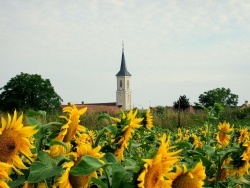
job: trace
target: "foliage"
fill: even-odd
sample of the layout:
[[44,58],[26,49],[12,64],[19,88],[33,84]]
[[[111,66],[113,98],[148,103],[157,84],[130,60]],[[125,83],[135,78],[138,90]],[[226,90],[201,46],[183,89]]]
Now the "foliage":
[[59,110],[62,100],[60,96],[56,92],[51,84],[49,79],[43,79],[39,74],[32,74],[22,73],[10,79],[6,85],[0,89],[3,90],[0,96],[0,110],[5,111],[13,111],[14,109],[24,111],[31,110],[29,109],[38,110],[47,110],[45,111]]
[[178,100],[174,102],[173,103],[173,107],[176,109],[186,110],[187,109],[190,107],[190,103],[188,98],[184,95],[182,96],[180,96]]
[[[220,106],[215,105],[214,108],[204,108],[203,114],[207,114],[202,121],[202,126],[193,125],[188,127],[174,128],[171,130],[154,126],[149,129],[141,123],[146,121],[142,118],[138,117],[137,110],[132,110],[129,112],[122,112],[116,117],[112,117],[108,114],[100,114],[98,121],[106,120],[106,126],[98,130],[90,129],[92,128],[81,127],[80,116],[86,115],[84,109],[77,110],[76,108],[65,108],[61,122],[47,122],[47,113],[43,111],[31,111],[26,114],[26,129],[30,126],[37,126],[37,132],[34,136],[34,139],[29,139],[30,144],[34,145],[32,152],[33,156],[29,159],[22,155],[22,160],[28,169],[21,169],[22,174],[17,174],[12,170],[10,173],[11,180],[7,182],[9,187],[73,187],[74,179],[78,181],[85,180],[85,187],[116,188],[124,187],[133,188],[140,187],[147,188],[146,184],[140,185],[138,181],[145,177],[145,181],[151,181],[157,184],[153,187],[162,187],[156,183],[160,180],[165,181],[169,174],[170,184],[175,181],[187,178],[195,178],[194,185],[189,187],[200,187],[221,188],[240,187],[245,188],[249,186],[250,181],[250,177],[248,173],[250,158],[250,128],[243,125],[233,125],[228,122],[224,122],[214,123],[220,116]],[[71,134],[73,130],[79,130],[79,132],[75,132],[69,140],[64,139],[67,134]],[[1,127],[9,127],[3,124],[9,123],[3,121]],[[182,165],[183,171],[181,174],[178,169]],[[6,133],[3,128],[0,138]],[[173,111],[169,111],[168,115],[172,114],[177,114]],[[172,164],[163,170],[164,165]],[[201,166],[192,171],[199,163]],[[188,182],[177,182],[183,185]],[[167,136],[166,143],[163,136]],[[0,178],[0,183],[5,180]],[[152,173],[155,175],[147,174],[143,173]],[[33,117],[40,117],[38,120]],[[164,156],[161,163],[161,156]],[[165,178],[160,178],[163,174]],[[0,149],[0,158],[2,154]],[[182,176],[186,178],[177,178]],[[196,186],[198,181],[200,185]],[[164,175],[165,170],[168,172]],[[157,114],[155,112],[154,119]],[[120,154],[123,158],[119,158]],[[170,179],[175,176],[175,179]]]
[[166,108],[163,106],[156,106],[156,112],[159,114],[163,114],[165,112]]
[[199,103],[194,104],[197,106],[202,106],[207,107],[215,105],[213,104],[215,103],[219,103],[223,105],[223,106],[227,106],[234,107],[238,104],[238,95],[231,93],[231,91],[229,88],[227,89],[223,87],[222,88],[218,88],[205,92],[199,96]]
[[[250,125],[250,107],[246,108],[239,108],[223,107],[220,111],[216,111],[214,107],[209,107],[218,118],[217,120],[213,120],[213,123],[218,123],[219,121],[224,122],[222,121],[232,122],[232,124],[243,125]],[[153,115],[153,123],[154,125],[162,128],[171,129],[171,130],[178,127],[178,112],[170,108],[166,108],[162,107],[163,111],[160,115],[155,108],[151,108],[151,112]],[[208,113],[203,108],[192,112],[181,111],[180,115],[181,121],[181,126],[187,128],[194,125],[198,126],[202,126],[203,122],[207,120]],[[106,119],[101,119],[99,122],[97,118],[104,114],[97,112],[95,113],[87,113],[83,116],[80,117],[80,121],[81,121],[83,125],[90,129],[98,130],[109,125],[109,121]],[[53,121],[59,121],[59,113],[48,113],[46,117],[48,122]],[[138,115],[142,116],[145,112],[145,110],[139,110]],[[113,117],[119,117],[119,114],[113,114]],[[39,119],[41,117],[34,117]],[[216,114],[219,112],[218,116]]]
[[250,107],[242,108],[233,108],[227,107],[226,109],[225,107],[221,114],[220,119],[222,120],[226,120],[231,122],[238,121],[242,122],[245,121],[249,123],[250,123]]

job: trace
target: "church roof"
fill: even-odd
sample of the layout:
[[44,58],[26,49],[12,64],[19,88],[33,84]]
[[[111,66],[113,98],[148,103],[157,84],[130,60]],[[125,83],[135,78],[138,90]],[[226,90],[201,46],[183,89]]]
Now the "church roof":
[[124,48],[122,51],[122,56],[120,70],[116,75],[117,76],[131,76],[131,75],[128,71],[126,65],[124,53]]
[[[85,107],[87,107],[87,112],[85,113],[89,114],[98,112],[107,113],[111,115],[115,115],[121,112],[121,110],[119,106],[116,106],[116,102],[113,102],[109,103],[90,103],[84,104],[86,103],[77,104],[73,104],[77,107],[76,108],[80,110],[81,109]],[[70,103],[66,104],[62,104],[61,107],[62,108],[69,106],[70,106]]]

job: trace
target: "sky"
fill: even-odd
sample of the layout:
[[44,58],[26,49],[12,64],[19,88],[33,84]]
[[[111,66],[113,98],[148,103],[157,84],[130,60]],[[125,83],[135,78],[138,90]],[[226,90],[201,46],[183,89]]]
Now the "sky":
[[8,1],[0,0],[0,87],[6,85],[9,80],[22,72],[30,74],[39,74],[44,79],[49,79],[57,94],[63,99],[63,103],[84,103],[116,102],[116,74],[120,69],[122,50],[122,42],[124,42],[124,50],[127,68],[131,75],[132,107],[147,108],[151,106],[172,106],[174,101],[178,100],[179,96],[186,95],[191,104],[198,101],[199,96],[207,91],[218,88],[229,88],[231,93],[239,95],[239,105],[250,99],[250,0],[161,0],[156,1],[146,0],[71,0],[38,0],[34,1],[26,0],[14,0]]

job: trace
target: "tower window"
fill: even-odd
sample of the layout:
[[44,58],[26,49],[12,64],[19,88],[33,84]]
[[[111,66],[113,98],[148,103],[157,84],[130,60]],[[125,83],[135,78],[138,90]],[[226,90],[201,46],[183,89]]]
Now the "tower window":
[[122,80],[120,80],[120,87],[122,87]]

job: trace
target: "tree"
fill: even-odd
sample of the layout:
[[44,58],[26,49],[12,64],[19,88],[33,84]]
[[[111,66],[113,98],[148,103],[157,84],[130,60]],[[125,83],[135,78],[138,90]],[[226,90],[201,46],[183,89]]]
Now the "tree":
[[190,103],[188,97],[187,99],[185,95],[181,96],[180,96],[178,100],[174,102],[173,101],[173,106],[175,109],[179,109],[180,107],[181,110],[185,110],[189,108],[190,107]]
[[199,103],[194,104],[197,106],[199,105],[205,107],[214,106],[214,103],[218,103],[223,105],[224,106],[235,107],[238,103],[238,95],[234,94],[232,94],[230,89],[229,88],[227,89],[223,87],[222,88],[218,88],[205,92],[199,96]]
[[24,111],[32,109],[33,110],[38,110],[53,111],[59,109],[62,101],[62,98],[55,92],[53,87],[51,84],[49,79],[43,79],[40,75],[36,74],[29,74],[20,72],[22,73],[10,79],[10,80],[4,87],[0,88],[0,90],[3,90],[0,96],[0,110],[5,111],[12,111],[15,109]]

